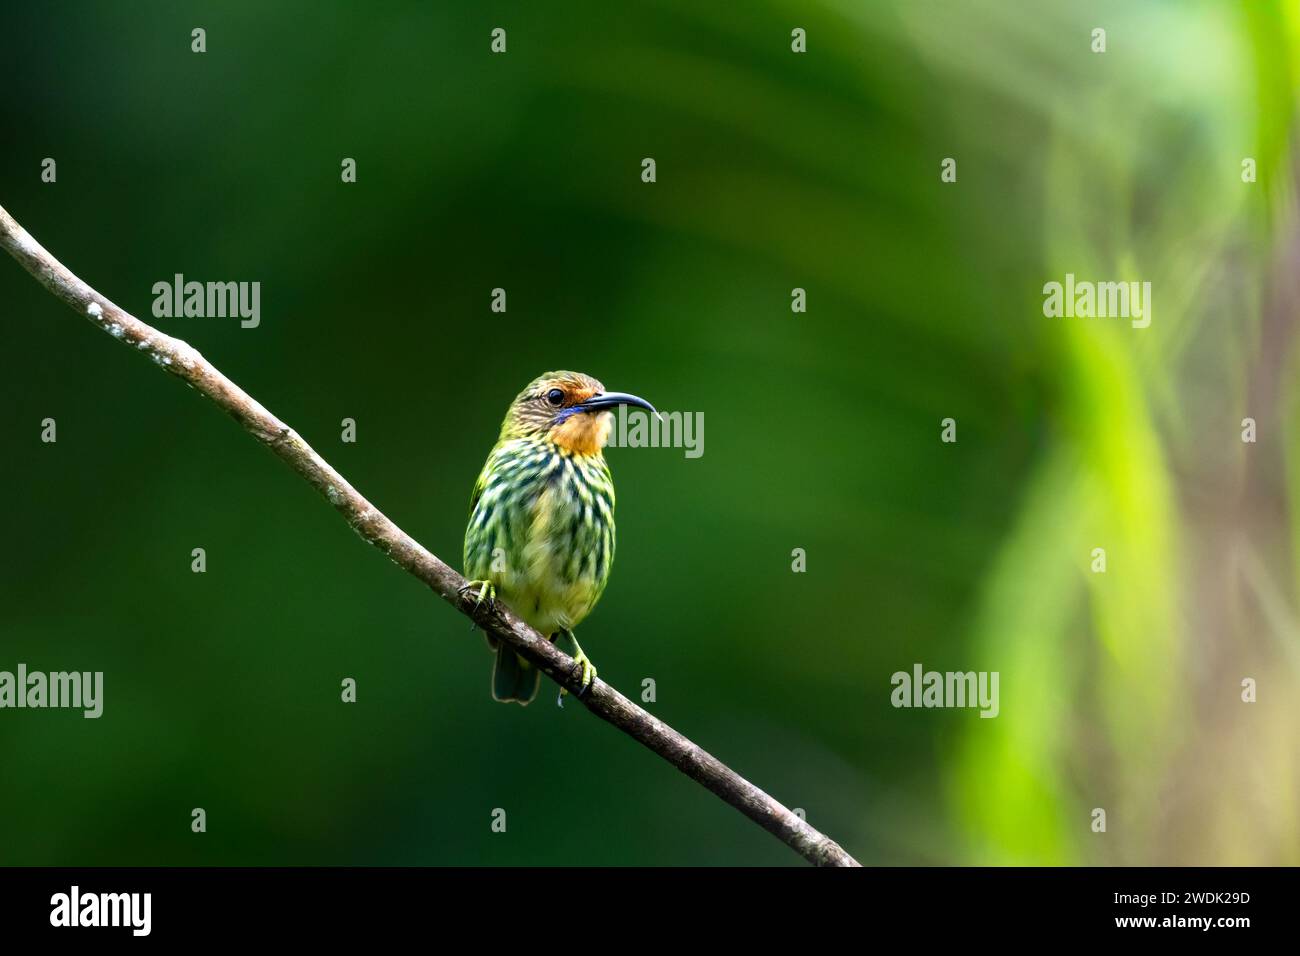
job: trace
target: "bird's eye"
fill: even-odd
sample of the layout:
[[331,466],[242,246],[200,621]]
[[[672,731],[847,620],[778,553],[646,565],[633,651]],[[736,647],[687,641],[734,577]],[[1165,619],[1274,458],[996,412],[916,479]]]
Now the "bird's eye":
[[564,394],[562,390],[558,388],[553,388],[547,393],[546,398],[547,402],[553,407],[558,408],[563,404]]

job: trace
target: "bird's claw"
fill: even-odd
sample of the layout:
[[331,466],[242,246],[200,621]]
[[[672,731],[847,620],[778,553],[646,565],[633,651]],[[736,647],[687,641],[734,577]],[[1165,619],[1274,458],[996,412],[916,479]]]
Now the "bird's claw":
[[494,584],[489,580],[473,580],[467,582],[457,590],[462,596],[478,587],[478,593],[474,601],[474,606],[476,610],[481,606],[486,598],[489,609],[496,603],[496,590]]
[[579,689],[575,694],[580,698],[584,697],[589,691],[598,673],[596,667],[579,648],[578,654],[574,657],[576,663],[580,665],[582,675]]
[[[580,700],[589,692],[598,673],[597,669],[582,649],[571,632],[562,632],[574,649],[573,658],[575,662],[581,669],[580,689],[575,694]],[[568,693],[567,689],[562,687],[559,692],[557,699],[557,705],[563,708],[563,700]]]

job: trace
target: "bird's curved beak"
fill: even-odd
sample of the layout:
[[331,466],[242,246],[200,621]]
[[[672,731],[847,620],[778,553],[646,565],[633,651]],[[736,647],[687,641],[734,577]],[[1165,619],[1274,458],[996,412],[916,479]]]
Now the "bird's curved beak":
[[597,412],[610,409],[622,405],[628,405],[642,408],[657,416],[659,414],[652,404],[642,398],[628,393],[618,392],[604,392],[591,397],[573,407],[574,411],[589,412]]

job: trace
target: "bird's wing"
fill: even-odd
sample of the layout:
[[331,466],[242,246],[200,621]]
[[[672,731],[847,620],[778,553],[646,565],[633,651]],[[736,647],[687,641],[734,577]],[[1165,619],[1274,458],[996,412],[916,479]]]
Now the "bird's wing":
[[469,514],[471,518],[486,486],[486,468],[478,477],[475,483],[471,496],[469,507]]
[[463,552],[463,572],[472,579],[487,579],[492,552],[496,539],[496,529],[486,516],[479,513],[484,508],[493,510],[493,496],[488,493],[494,478],[498,476],[498,463],[500,451],[499,445],[489,455],[472,491]]

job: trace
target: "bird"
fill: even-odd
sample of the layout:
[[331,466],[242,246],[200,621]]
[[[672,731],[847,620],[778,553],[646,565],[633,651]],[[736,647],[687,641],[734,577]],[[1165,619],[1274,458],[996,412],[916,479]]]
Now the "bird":
[[[591,612],[607,585],[615,553],[614,484],[603,451],[612,429],[614,408],[633,405],[658,415],[653,405],[636,395],[606,390],[599,380],[580,372],[550,371],[536,378],[519,393],[507,410],[500,433],[473,488],[464,543],[463,569],[467,582],[460,590],[470,592],[477,603],[501,601],[531,626],[567,651],[583,669],[578,696],[586,695],[598,672],[578,643],[573,631]],[[495,655],[490,684],[493,700],[528,705],[538,694],[541,673],[532,663],[517,655],[510,645],[484,633]],[[557,701],[562,707],[566,691],[562,689]]]

